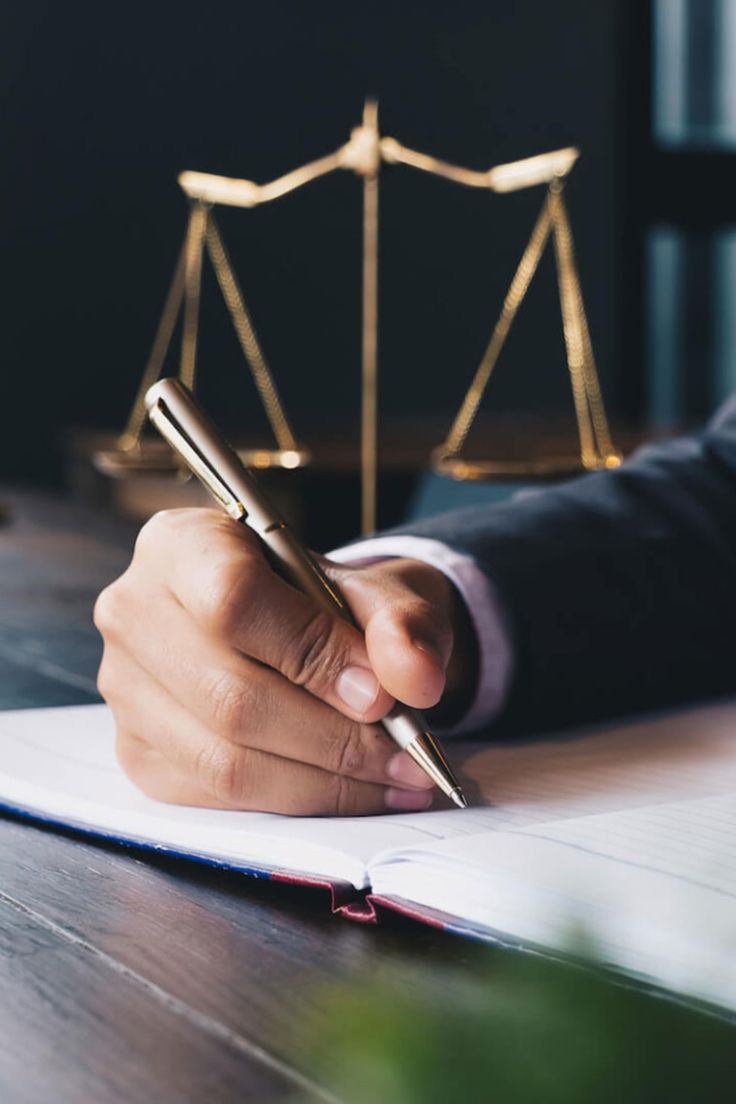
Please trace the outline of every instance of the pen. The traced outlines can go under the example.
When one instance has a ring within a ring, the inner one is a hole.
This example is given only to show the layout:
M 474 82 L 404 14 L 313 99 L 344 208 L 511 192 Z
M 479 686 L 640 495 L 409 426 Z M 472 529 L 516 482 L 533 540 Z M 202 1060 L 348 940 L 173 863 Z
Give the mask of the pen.
M 161 379 L 147 391 L 145 400 L 149 418 L 173 449 L 232 518 L 249 526 L 263 542 L 270 552 L 279 572 L 293 585 L 332 613 L 359 629 L 342 594 L 296 537 L 268 500 L 252 472 L 246 469 L 233 449 L 224 439 L 189 391 L 178 379 Z M 428 730 L 426 723 L 419 712 L 397 703 L 380 723 L 392 739 L 418 763 L 442 792 L 461 808 L 467 807 L 467 801 L 439 743 Z

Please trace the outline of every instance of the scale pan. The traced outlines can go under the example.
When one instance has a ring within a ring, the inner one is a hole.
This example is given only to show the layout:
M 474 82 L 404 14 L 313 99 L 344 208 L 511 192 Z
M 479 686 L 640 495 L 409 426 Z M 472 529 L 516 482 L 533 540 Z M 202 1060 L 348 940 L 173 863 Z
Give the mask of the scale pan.
M 173 453 L 166 442 L 151 441 L 137 442 L 131 446 L 126 447 L 120 444 L 115 447 L 95 450 L 92 455 L 92 463 L 96 470 L 109 477 L 122 478 L 136 474 L 157 474 L 177 471 L 179 467 Z
M 575 455 L 541 457 L 534 459 L 505 461 L 501 459 L 467 459 L 436 451 L 432 454 L 431 467 L 434 472 L 458 481 L 510 481 L 528 479 L 549 479 L 570 476 L 584 472 L 617 468 L 621 462 L 621 455 L 614 453 L 583 462 L 579 454 Z
M 188 478 L 188 473 L 182 469 L 170 447 L 163 441 L 152 440 L 135 443 L 127 448 L 119 443 L 117 447 L 96 450 L 92 456 L 92 463 L 96 470 L 109 477 L 119 479 L 136 475 L 177 473 Z M 291 449 L 243 448 L 235 449 L 245 467 L 257 469 L 298 469 L 308 464 L 312 457 L 305 447 L 297 446 Z
M 236 448 L 237 453 L 246 468 L 261 469 L 282 469 L 291 470 L 304 467 L 311 462 L 311 453 L 305 448 L 298 445 L 290 449 Z

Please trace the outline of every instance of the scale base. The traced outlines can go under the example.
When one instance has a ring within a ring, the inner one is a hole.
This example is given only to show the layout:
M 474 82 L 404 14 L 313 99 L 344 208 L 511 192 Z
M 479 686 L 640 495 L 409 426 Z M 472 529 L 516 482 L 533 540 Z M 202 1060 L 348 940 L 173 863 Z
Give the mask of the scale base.
M 615 469 L 622 463 L 622 455 L 615 452 L 585 460 L 579 455 L 541 457 L 537 459 L 515 460 L 492 459 L 486 460 L 467 459 L 436 451 L 432 455 L 432 469 L 437 473 L 458 481 L 493 481 L 553 478 L 569 476 L 584 472 Z

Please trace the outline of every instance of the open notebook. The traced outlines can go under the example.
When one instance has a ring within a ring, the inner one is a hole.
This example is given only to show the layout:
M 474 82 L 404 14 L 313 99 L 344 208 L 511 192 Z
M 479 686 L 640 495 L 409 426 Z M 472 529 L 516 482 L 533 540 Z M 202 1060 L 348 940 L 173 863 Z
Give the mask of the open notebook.
M 112 718 L 104 705 L 0 713 L 0 806 L 35 818 L 122 841 L 236 868 L 257 876 L 330 886 L 334 909 L 356 919 L 375 920 L 385 907 L 401 911 L 433 924 L 480 937 L 535 948 L 568 949 L 571 932 L 583 928 L 603 960 L 634 975 L 720 1006 L 736 1009 L 736 705 L 716 705 L 685 713 L 603 729 L 583 735 L 515 745 L 456 745 L 452 755 L 472 803 L 470 809 L 365 818 L 335 820 L 181 808 L 156 803 L 139 794 L 115 764 Z

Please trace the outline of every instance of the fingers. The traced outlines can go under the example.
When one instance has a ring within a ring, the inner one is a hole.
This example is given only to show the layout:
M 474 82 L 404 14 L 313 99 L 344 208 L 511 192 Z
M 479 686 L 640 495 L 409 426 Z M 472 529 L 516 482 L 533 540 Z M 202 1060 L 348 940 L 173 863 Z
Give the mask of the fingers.
M 259 540 L 244 526 L 210 511 L 171 511 L 156 516 L 142 531 L 135 553 L 148 573 L 151 560 L 162 581 L 208 635 L 277 670 L 289 680 L 353 719 L 366 723 L 379 720 L 394 704 L 372 669 L 362 634 L 280 579 L 266 560 Z
M 197 636 L 196 627 L 184 610 L 169 601 L 157 613 L 157 634 L 153 637 L 134 613 L 126 637 L 126 647 L 106 647 L 98 681 L 101 692 L 127 729 L 134 714 L 141 737 L 146 735 L 146 725 L 158 725 L 158 731 L 173 732 L 169 715 L 163 715 L 163 728 L 157 713 L 169 698 L 222 742 L 241 748 L 270 753 L 364 781 L 426 789 L 430 783 L 425 773 L 378 727 L 361 725 L 347 718 L 273 672 L 208 639 Z M 160 640 L 176 641 L 176 648 L 160 647 Z M 151 687 L 157 684 L 165 694 L 153 695 Z
M 121 763 L 146 793 L 166 801 L 307 815 L 353 814 L 426 808 L 433 798 L 429 778 L 372 722 L 384 715 L 396 699 L 423 709 L 435 704 L 443 690 L 447 662 L 453 649 L 454 589 L 441 573 L 415 561 L 395 560 L 360 570 L 330 567 L 365 633 L 335 618 L 279 578 L 265 559 L 259 540 L 248 529 L 212 511 L 188 510 L 158 514 L 141 532 L 130 568 L 98 600 L 94 619 L 106 642 L 99 687 L 115 713 Z
M 452 615 L 452 586 L 438 570 L 416 561 L 391 560 L 365 571 L 340 569 L 334 572 L 356 618 L 364 629 L 367 654 L 372 667 L 381 683 L 394 698 L 415 708 L 427 709 L 437 704 L 443 693 L 447 668 L 453 649 Z
M 112 701 L 111 706 L 118 722 L 117 756 L 126 772 L 145 794 L 157 800 L 200 806 L 314 816 L 329 815 L 362 815 L 392 811 L 416 811 L 428 807 L 433 798 L 429 790 L 404 790 L 359 780 L 254 749 L 233 744 L 214 735 L 142 671 L 135 685 L 135 708 Z

